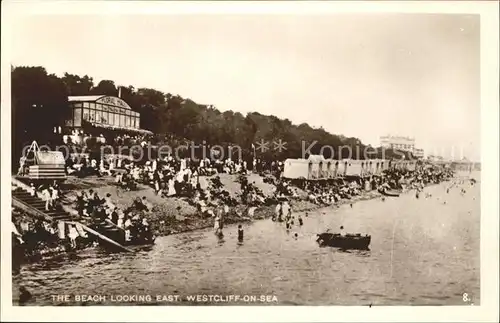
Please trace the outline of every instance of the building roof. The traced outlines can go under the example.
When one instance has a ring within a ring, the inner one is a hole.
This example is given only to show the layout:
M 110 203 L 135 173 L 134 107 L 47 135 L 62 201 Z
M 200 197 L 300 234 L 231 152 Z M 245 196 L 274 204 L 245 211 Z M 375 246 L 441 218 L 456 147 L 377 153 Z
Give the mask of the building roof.
M 131 109 L 131 107 L 122 99 L 118 97 L 107 95 L 89 95 L 87 96 L 68 96 L 68 102 L 95 102 L 118 107 L 127 109 Z
M 101 98 L 107 96 L 105 95 L 89 95 L 87 96 L 68 96 L 68 101 L 71 102 L 91 102 L 96 101 Z

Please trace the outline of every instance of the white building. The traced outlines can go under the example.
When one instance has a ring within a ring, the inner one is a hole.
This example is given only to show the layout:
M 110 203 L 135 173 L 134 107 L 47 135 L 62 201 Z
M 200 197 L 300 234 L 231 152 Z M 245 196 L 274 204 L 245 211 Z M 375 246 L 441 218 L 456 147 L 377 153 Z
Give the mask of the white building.
M 385 136 L 381 136 L 380 139 L 380 145 L 385 148 L 397 149 L 403 151 L 409 151 L 413 152 L 415 148 L 415 140 L 414 138 L 399 136 L 394 136 L 389 135 Z

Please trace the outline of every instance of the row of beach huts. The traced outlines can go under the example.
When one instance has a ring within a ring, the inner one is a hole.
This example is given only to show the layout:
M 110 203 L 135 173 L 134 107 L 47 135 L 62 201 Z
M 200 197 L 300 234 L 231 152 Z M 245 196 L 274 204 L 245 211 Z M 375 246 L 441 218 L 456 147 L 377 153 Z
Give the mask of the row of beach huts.
M 400 169 L 415 170 L 417 166 L 417 160 L 389 160 L 381 159 L 359 160 L 346 159 L 342 160 L 326 159 L 321 155 L 312 155 L 305 159 L 287 159 L 284 163 L 283 177 L 290 179 L 300 179 L 315 180 L 328 179 L 346 176 L 360 176 L 379 175 L 385 170 L 392 168 Z

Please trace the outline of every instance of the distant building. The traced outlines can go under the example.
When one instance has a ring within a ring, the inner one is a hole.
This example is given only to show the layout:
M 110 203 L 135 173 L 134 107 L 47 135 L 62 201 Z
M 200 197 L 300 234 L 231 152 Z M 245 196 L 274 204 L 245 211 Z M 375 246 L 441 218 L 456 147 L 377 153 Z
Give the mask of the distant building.
M 403 151 L 408 151 L 413 152 L 415 148 L 415 140 L 414 138 L 399 136 L 392 136 L 389 135 L 385 136 L 381 136 L 380 139 L 380 145 L 385 148 L 397 149 Z
M 424 151 L 423 149 L 415 148 L 413 151 L 413 156 L 417 158 L 424 158 Z

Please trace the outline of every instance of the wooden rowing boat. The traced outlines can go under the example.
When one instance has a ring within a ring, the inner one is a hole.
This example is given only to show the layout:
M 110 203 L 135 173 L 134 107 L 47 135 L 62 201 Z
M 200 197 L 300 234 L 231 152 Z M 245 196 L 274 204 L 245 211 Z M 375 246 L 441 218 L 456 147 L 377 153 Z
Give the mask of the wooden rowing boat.
M 322 233 L 317 235 L 317 241 L 320 246 L 328 246 L 342 249 L 347 250 L 347 249 L 368 250 L 371 239 L 371 235 L 351 234 L 347 234 L 343 236 L 337 233 Z

